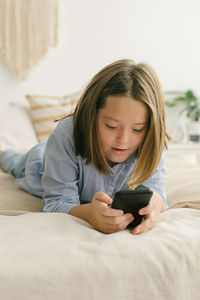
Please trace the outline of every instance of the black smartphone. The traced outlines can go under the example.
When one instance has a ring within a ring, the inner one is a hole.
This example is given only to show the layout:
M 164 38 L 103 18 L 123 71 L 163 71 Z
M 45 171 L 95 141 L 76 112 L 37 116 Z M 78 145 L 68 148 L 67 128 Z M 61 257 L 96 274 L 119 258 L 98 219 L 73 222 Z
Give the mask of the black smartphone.
M 120 209 L 124 211 L 124 213 L 130 213 L 134 216 L 134 220 L 127 226 L 133 228 L 135 227 L 139 224 L 141 223 L 143 216 L 139 215 L 138 212 L 140 209 L 148 205 L 153 194 L 152 190 L 147 189 L 144 189 L 140 190 L 136 190 L 120 191 L 115 194 L 111 206 L 111 208 Z

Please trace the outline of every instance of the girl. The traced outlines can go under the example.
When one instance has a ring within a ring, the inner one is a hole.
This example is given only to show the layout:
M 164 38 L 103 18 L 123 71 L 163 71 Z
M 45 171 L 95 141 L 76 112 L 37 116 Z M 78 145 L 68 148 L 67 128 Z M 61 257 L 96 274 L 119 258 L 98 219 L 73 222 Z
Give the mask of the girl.
M 1 156 L 1 164 L 3 169 L 17 177 L 16 182 L 20 187 L 28 192 L 43 198 L 44 212 L 53 212 L 68 213 L 87 221 L 96 229 L 104 233 L 111 233 L 126 229 L 133 220 L 133 216 L 129 213 L 125 214 L 121 210 L 117 210 L 110 207 L 114 194 L 120 190 L 149 188 L 153 191 L 153 195 L 148 206 L 140 209 L 139 214 L 144 216 L 142 223 L 130 231 L 135 234 L 144 232 L 154 227 L 161 212 L 167 208 L 165 189 L 165 176 L 164 159 L 167 134 L 165 120 L 165 105 L 160 85 L 157 76 L 150 66 L 145 64 L 137 64 L 131 60 L 119 60 L 109 65 L 96 74 L 86 88 L 82 95 L 73 115 L 67 117 L 61 120 L 46 142 L 41 143 L 23 155 L 7 149 Z

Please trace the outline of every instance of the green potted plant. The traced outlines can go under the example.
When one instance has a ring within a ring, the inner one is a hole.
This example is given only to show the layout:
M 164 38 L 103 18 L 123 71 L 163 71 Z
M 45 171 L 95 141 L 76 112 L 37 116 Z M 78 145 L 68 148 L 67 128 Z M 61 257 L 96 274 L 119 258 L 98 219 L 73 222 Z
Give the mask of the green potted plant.
M 188 126 L 188 130 L 189 140 L 192 142 L 200 142 L 200 98 L 196 96 L 192 90 L 188 90 L 184 92 L 177 91 L 173 91 L 167 92 L 165 94 L 166 96 L 170 96 L 170 99 L 165 101 L 166 105 L 169 107 L 173 107 L 179 104 L 183 107 L 182 108 L 180 112 L 181 113 L 185 112 L 186 116 L 189 120 Z

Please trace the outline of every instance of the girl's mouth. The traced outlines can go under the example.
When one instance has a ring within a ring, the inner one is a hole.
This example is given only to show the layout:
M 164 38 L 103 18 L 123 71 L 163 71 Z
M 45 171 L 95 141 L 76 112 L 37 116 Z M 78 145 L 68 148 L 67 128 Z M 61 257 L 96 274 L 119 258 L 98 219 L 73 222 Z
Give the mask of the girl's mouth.
M 118 154 L 122 154 L 126 152 L 127 150 L 128 149 L 123 149 L 112 147 L 112 150 Z

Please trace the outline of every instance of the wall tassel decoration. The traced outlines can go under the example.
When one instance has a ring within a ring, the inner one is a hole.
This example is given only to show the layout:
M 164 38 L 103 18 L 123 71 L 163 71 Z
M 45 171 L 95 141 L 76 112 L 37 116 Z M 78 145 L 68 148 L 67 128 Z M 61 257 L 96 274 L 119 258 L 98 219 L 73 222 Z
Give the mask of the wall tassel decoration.
M 0 55 L 6 63 L 17 75 L 21 79 L 27 79 L 28 73 L 45 55 L 50 47 L 55 47 L 58 42 L 58 0 L 0 0 Z

